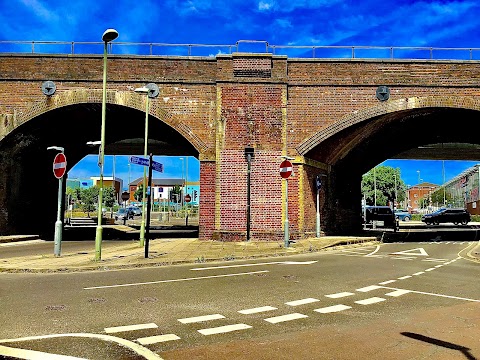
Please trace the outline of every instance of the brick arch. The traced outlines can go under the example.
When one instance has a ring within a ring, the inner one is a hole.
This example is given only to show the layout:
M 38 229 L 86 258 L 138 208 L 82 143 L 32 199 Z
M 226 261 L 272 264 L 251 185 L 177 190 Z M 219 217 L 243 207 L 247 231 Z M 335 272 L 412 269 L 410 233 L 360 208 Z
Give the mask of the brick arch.
M 13 124 L 10 124 L 8 132 L 4 136 L 22 124 L 38 116 L 50 111 L 71 105 L 90 103 L 102 103 L 103 91 L 96 89 L 70 89 L 72 90 L 58 91 L 53 97 L 46 97 L 45 100 L 36 102 L 23 112 L 17 114 L 13 118 Z M 199 153 L 205 152 L 208 148 L 207 144 L 200 139 L 195 133 L 192 128 L 180 121 L 166 109 L 160 106 L 157 99 L 151 99 L 149 114 L 164 122 L 177 131 L 194 146 Z M 119 105 L 139 110 L 145 113 L 145 101 L 143 96 L 140 96 L 132 91 L 124 91 L 108 90 L 106 100 L 107 104 Z
M 300 155 L 304 155 L 330 137 L 339 132 L 351 126 L 375 117 L 404 110 L 438 107 L 476 110 L 480 110 L 480 100 L 472 97 L 442 97 L 428 96 L 426 97 L 414 97 L 394 100 L 380 103 L 376 106 L 355 111 L 345 116 L 341 119 L 316 133 L 312 136 L 301 143 L 296 148 Z

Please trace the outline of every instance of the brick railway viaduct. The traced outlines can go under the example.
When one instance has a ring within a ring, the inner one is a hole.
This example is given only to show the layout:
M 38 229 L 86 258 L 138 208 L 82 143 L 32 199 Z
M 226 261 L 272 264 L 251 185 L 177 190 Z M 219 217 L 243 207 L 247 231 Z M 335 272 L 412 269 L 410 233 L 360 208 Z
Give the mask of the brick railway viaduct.
M 108 68 L 106 130 L 106 154 L 143 154 L 145 99 L 132 90 L 148 83 L 158 84 L 160 95 L 151 101 L 149 127 L 149 151 L 156 155 L 185 155 L 198 157 L 200 164 L 200 238 L 238 241 L 246 238 L 247 165 L 244 154 L 245 146 L 256 149 L 251 169 L 251 240 L 282 240 L 285 215 L 285 182 L 279 175 L 280 156 L 293 156 L 294 174 L 288 181 L 290 236 L 294 239 L 315 235 L 316 193 L 314 179 L 317 174 L 326 175 L 320 195 L 322 233 L 344 235 L 361 231 L 361 176 L 384 159 L 398 157 L 425 144 L 454 143 L 479 144 L 480 138 L 477 133 L 480 105 L 480 63 L 476 61 L 328 59 L 303 59 L 256 53 L 235 53 L 213 57 L 134 56 L 109 55 Z M 53 145 L 65 147 L 69 169 L 93 150 L 85 142 L 100 139 L 103 61 L 100 55 L 0 54 L 0 234 L 37 234 L 53 238 L 58 182 L 52 175 L 53 153 L 45 149 Z M 56 84 L 56 93 L 48 97 L 41 92 L 41 85 L 48 79 Z M 378 86 L 389 86 L 390 98 L 385 101 L 377 100 L 376 93 Z

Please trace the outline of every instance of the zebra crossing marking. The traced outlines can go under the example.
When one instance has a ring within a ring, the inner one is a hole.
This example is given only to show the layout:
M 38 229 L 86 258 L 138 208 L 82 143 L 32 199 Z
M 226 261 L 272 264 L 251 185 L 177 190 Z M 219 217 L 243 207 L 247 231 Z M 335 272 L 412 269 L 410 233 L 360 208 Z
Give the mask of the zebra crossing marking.
M 214 314 L 212 315 L 207 315 L 195 317 L 186 318 L 178 319 L 178 321 L 184 324 L 201 322 L 206 321 L 214 320 L 223 319 L 226 317 L 220 314 Z
M 154 323 L 149 323 L 145 324 L 141 324 L 131 325 L 112 327 L 104 328 L 105 333 L 114 333 L 131 331 L 138 330 L 150 329 L 154 328 L 158 328 L 158 326 Z
M 371 298 L 366 299 L 362 300 L 356 301 L 354 302 L 361 305 L 368 305 L 381 302 L 386 300 L 386 299 L 378 297 L 373 297 Z
M 320 300 L 313 298 L 307 298 L 305 299 L 297 300 L 295 301 L 287 302 L 284 304 L 291 306 L 297 306 L 311 303 L 320 301 Z
M 212 328 L 201 329 L 197 331 L 203 335 L 211 335 L 236 331 L 252 328 L 252 326 L 245 324 L 236 324 L 232 325 L 228 325 Z
M 181 338 L 174 334 L 163 334 L 165 335 L 161 335 L 146 337 L 137 339 L 138 342 L 142 345 L 149 345 L 157 343 L 171 341 L 178 340 Z
M 264 306 L 262 307 L 253 308 L 249 309 L 246 309 L 238 311 L 239 313 L 244 314 L 251 314 L 263 312 L 277 310 L 277 308 L 276 307 L 268 306 Z
M 329 313 L 342 311 L 353 308 L 350 306 L 345 305 L 341 304 L 338 304 L 340 305 L 335 305 L 327 307 L 317 309 L 313 310 L 316 312 L 323 313 Z
M 279 316 L 269 318 L 265 319 L 264 320 L 273 324 L 300 319 L 305 318 L 309 317 L 308 316 L 303 314 L 297 313 L 293 313 L 291 314 L 290 314 Z

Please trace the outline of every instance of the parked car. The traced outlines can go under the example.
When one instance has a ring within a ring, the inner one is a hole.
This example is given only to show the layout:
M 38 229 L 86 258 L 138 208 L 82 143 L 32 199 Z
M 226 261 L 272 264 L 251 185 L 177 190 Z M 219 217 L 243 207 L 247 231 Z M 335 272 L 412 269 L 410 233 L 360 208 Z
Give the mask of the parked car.
M 132 219 L 134 218 L 134 214 L 133 211 L 127 208 L 119 208 L 117 212 L 115 212 L 114 216 L 115 220 L 125 220 Z
M 395 217 L 396 219 L 402 221 L 410 221 L 412 217 L 412 216 L 407 210 L 401 209 L 397 209 L 394 211 Z
M 127 209 L 128 209 L 133 212 L 133 213 L 135 216 L 140 215 L 142 215 L 142 209 L 140 207 L 136 206 L 128 206 Z
M 437 225 L 441 223 L 445 223 L 450 222 L 456 225 L 460 224 L 465 225 L 471 221 L 471 217 L 467 210 L 462 208 L 442 208 L 432 213 L 423 215 L 422 216 L 421 220 L 428 225 L 432 224 Z
M 373 223 L 373 221 L 383 221 L 384 225 L 388 227 L 394 226 L 395 222 L 394 215 L 392 209 L 388 206 L 364 206 L 363 213 L 366 218 L 364 220 L 365 223 Z

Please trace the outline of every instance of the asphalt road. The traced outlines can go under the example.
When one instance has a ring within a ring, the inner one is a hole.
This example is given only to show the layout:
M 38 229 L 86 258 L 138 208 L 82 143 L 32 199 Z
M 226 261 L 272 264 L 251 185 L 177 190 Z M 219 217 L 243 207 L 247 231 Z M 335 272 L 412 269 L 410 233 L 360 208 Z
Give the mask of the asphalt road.
M 0 354 L 24 349 L 91 359 L 257 359 L 480 359 L 480 288 L 478 284 L 480 264 L 461 258 L 462 252 L 474 242 L 447 242 L 393 243 L 258 261 L 241 261 L 100 272 L 53 274 L 0 274 L 0 300 L 2 307 L 0 334 Z

